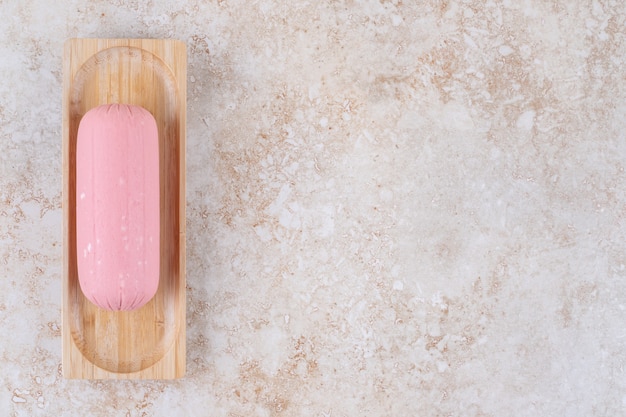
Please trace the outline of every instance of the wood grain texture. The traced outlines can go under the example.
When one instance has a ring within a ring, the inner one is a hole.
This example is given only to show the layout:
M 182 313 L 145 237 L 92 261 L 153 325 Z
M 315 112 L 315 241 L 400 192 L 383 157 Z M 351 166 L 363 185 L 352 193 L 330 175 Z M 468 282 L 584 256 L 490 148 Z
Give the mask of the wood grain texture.
M 185 372 L 185 168 L 186 87 L 186 48 L 183 42 L 172 40 L 142 39 L 70 39 L 65 43 L 63 69 L 63 265 L 63 374 L 65 378 L 156 379 L 180 378 Z M 142 308 L 129 312 L 113 312 L 100 309 L 88 301 L 81 292 L 78 281 L 76 257 L 76 142 L 78 125 L 83 115 L 91 108 L 108 103 L 124 103 L 142 106 L 154 115 L 159 130 L 161 230 L 161 259 L 159 288 L 154 298 Z

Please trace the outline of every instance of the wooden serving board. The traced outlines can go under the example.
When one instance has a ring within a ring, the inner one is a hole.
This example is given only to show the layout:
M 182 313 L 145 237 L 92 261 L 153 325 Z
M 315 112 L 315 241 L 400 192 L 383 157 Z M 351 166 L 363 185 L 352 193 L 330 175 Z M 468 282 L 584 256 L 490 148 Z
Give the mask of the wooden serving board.
M 142 39 L 70 39 L 65 43 L 63 67 L 63 310 L 63 374 L 65 378 L 112 379 L 169 379 L 183 376 L 186 362 L 185 325 L 186 298 L 185 285 L 185 151 L 186 107 L 186 48 L 183 42 L 172 40 Z M 122 103 L 143 106 L 155 116 L 159 132 L 160 174 L 160 239 L 161 255 L 159 288 L 154 298 L 142 308 L 129 312 L 113 312 L 100 309 L 86 299 L 79 286 L 76 253 L 76 143 L 78 126 L 82 116 L 91 108 L 108 103 Z

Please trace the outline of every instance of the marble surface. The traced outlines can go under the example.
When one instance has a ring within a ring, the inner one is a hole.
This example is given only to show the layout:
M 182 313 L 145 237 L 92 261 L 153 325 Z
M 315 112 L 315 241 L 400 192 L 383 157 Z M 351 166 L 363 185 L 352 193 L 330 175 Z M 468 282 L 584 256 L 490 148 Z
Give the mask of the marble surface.
M 385 1 L 86 1 L 0 0 L 0 266 L 0 357 L 2 361 L 0 407 L 8 416 L 322 416 L 616 416 L 626 414 L 626 199 L 624 181 L 626 150 L 626 6 L 621 0 Z M 71 381 L 61 378 L 61 62 L 63 42 L 70 37 L 148 37 L 181 39 L 188 44 L 187 272 L 188 286 L 188 362 L 186 378 L 174 381 Z

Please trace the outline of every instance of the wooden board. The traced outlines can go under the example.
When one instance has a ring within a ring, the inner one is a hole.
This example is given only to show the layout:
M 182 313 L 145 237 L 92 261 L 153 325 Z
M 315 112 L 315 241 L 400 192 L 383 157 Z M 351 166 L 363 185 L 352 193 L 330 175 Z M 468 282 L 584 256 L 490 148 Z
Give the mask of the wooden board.
M 63 374 L 65 378 L 168 379 L 184 376 L 186 360 L 185 325 L 186 298 L 185 285 L 185 151 L 186 107 L 186 48 L 183 42 L 172 40 L 142 39 L 70 39 L 65 43 L 63 67 L 63 323 Z M 129 312 L 113 312 L 100 309 L 88 301 L 81 292 L 78 280 L 76 254 L 76 143 L 78 124 L 88 110 L 99 105 L 116 102 L 143 106 L 155 116 L 159 132 L 160 169 L 161 255 L 159 288 L 154 298 L 142 308 Z

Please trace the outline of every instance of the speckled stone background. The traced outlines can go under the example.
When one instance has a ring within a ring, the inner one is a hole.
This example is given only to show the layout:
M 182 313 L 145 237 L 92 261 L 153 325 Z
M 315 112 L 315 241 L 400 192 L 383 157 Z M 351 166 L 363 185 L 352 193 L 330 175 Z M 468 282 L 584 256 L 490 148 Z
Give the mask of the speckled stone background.
M 263 0 L 141 1 L 0 0 L 0 348 L 1 370 L 0 409 L 6 416 L 347 416 L 617 416 L 626 414 L 626 201 L 624 178 L 626 155 L 626 5 L 622 0 L 296 1 Z M 188 93 L 187 196 L 188 362 L 186 378 L 174 381 L 65 381 L 61 376 L 61 45 L 68 37 L 148 37 L 181 39 L 188 44 Z

